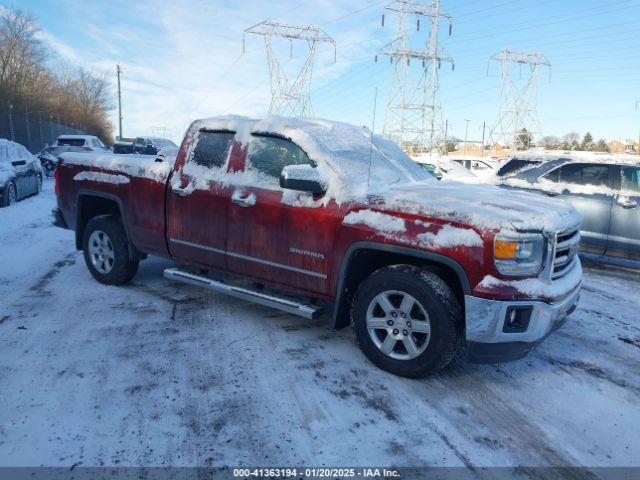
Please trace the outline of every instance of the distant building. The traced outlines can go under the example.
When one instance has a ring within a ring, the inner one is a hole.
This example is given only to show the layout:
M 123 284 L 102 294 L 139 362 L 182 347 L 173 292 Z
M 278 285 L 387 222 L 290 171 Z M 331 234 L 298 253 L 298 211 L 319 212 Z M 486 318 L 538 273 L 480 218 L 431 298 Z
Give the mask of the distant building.
M 631 154 L 639 155 L 640 146 L 639 142 L 631 139 L 628 139 L 624 141 L 614 140 L 609 143 L 610 153 Z
M 482 142 L 476 141 L 467 141 L 465 146 L 465 141 L 461 141 L 456 145 L 456 149 L 454 152 L 450 152 L 450 155 L 476 156 L 477 157 L 505 157 L 510 155 L 511 151 L 507 144 L 500 142 L 492 144 L 488 143 L 483 144 Z

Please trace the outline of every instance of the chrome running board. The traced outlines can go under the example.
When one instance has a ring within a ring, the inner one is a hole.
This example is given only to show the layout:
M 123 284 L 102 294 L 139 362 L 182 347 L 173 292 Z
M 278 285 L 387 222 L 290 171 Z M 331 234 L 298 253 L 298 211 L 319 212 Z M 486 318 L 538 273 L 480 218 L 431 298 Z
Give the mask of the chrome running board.
M 164 269 L 164 277 L 169 279 L 196 286 L 202 287 L 237 298 L 266 306 L 309 319 L 314 319 L 323 313 L 321 308 L 307 305 L 287 299 L 220 282 L 209 278 L 197 275 L 175 268 Z

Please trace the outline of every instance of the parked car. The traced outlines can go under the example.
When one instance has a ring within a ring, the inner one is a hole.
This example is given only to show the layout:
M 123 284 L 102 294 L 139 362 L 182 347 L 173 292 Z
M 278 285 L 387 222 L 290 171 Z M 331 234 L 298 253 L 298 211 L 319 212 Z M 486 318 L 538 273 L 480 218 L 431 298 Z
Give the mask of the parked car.
M 478 179 L 485 179 L 495 177 L 497 172 L 509 159 L 507 158 L 481 157 L 460 156 L 462 157 L 450 156 L 450 160 L 462 166 L 473 173 Z
M 478 177 L 470 171 L 456 162 L 447 157 L 437 156 L 422 155 L 414 158 L 417 163 L 439 180 L 448 180 L 459 181 L 467 183 L 479 183 Z
M 377 366 L 395 374 L 412 377 L 428 375 L 446 366 L 462 348 L 469 361 L 491 362 L 519 359 L 559 326 L 576 307 L 582 281 L 580 261 L 576 254 L 580 215 L 565 202 L 488 185 L 461 185 L 437 181 L 392 143 L 362 127 L 324 120 L 274 117 L 258 120 L 239 117 L 220 117 L 192 122 L 174 164 L 143 156 L 64 154 L 56 172 L 55 224 L 75 231 L 76 247 L 84 251 L 85 263 L 97 282 L 123 285 L 135 276 L 140 261 L 150 254 L 173 259 L 179 266 L 164 271 L 166 277 L 312 319 L 328 311 L 336 329 L 352 325 L 360 349 Z
M 133 153 L 133 141 L 127 141 L 119 140 L 114 143 L 113 148 L 113 153 L 120 154 L 129 154 Z
M 64 146 L 85 147 L 93 151 L 98 151 L 103 152 L 106 150 L 110 150 L 110 148 L 104 145 L 102 141 L 97 136 L 89 135 L 60 135 L 57 139 L 55 146 Z
M 40 162 L 47 177 L 53 176 L 53 172 L 54 172 L 58 162 L 59 155 L 66 152 L 87 152 L 92 150 L 87 147 L 63 146 L 48 146 L 36 154 Z
M 132 152 L 147 155 L 156 155 L 161 149 L 169 147 L 178 148 L 176 144 L 170 140 L 165 138 L 149 137 L 137 137 L 132 144 Z
M 565 156 L 548 161 L 505 180 L 504 184 L 509 187 L 523 189 L 565 200 L 572 204 L 583 216 L 581 249 L 585 252 L 640 261 L 640 209 L 637 204 L 640 200 L 640 160 L 636 157 L 584 155 L 580 157 Z
M 42 189 L 44 172 L 37 157 L 30 153 L 24 146 L 6 139 L 0 139 L 0 207 L 4 207 L 9 206 L 29 196 L 39 193 Z

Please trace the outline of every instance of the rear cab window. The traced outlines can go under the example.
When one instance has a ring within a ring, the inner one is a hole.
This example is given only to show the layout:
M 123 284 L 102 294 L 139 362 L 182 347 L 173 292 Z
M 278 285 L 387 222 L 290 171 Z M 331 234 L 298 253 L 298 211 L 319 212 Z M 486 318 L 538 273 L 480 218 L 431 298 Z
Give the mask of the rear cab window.
M 209 169 L 221 169 L 226 166 L 234 139 L 235 133 L 228 131 L 209 131 L 203 130 L 198 132 L 196 140 L 187 164 L 197 165 Z

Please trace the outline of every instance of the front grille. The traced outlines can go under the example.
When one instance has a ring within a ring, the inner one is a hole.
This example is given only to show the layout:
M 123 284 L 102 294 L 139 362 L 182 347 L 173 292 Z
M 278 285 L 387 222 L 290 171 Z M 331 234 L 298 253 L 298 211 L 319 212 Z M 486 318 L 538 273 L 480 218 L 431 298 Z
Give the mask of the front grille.
M 579 249 L 580 235 L 579 228 L 576 228 L 560 232 L 556 236 L 556 241 L 554 251 L 551 276 L 552 280 L 558 279 L 568 273 L 576 261 Z

